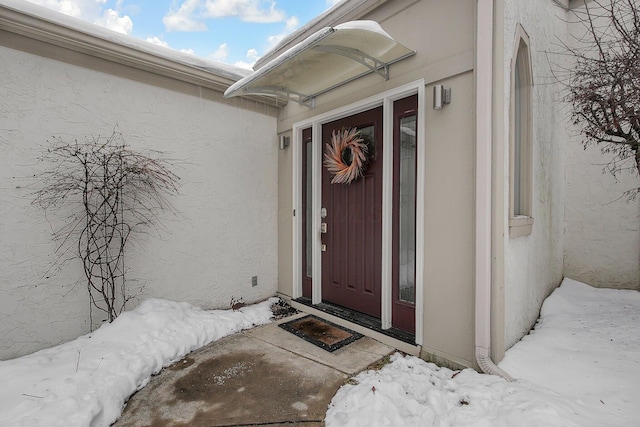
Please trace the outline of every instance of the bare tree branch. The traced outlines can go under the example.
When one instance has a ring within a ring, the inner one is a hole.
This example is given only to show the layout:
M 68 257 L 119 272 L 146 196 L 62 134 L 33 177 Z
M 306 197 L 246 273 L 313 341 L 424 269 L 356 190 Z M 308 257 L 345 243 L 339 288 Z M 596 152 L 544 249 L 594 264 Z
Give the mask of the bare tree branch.
M 577 37 L 576 46 L 563 45 L 575 59 L 575 66 L 569 70 L 569 76 L 566 84 L 567 94 L 566 98 L 572 107 L 572 122 L 582 130 L 584 148 L 596 143 L 601 149 L 602 153 L 612 155 L 611 161 L 605 166 L 605 170 L 615 176 L 624 171 L 631 171 L 637 175 L 640 170 L 640 14 L 635 0 L 595 0 L 591 6 L 585 4 L 584 10 L 575 9 L 575 13 L 579 23 L 586 29 L 584 36 Z M 638 189 L 627 191 L 629 198 L 637 197 Z
M 166 196 L 178 192 L 177 183 L 179 179 L 157 152 L 141 153 L 130 150 L 120 133 L 115 132 L 108 138 L 94 138 L 83 143 L 76 141 L 69 143 L 55 137 L 41 160 L 47 161 L 50 167 L 39 176 L 44 185 L 35 194 L 34 202 L 45 209 L 54 208 L 70 211 L 66 222 L 54 232 L 54 240 L 60 242 L 57 251 L 65 250 L 69 242 L 76 241 L 77 256 L 82 261 L 91 307 L 106 313 L 109 322 L 113 321 L 123 310 L 132 297 L 126 287 L 125 250 L 132 234 L 144 233 L 148 228 L 157 229 L 160 225 L 159 212 L 166 209 L 173 210 Z

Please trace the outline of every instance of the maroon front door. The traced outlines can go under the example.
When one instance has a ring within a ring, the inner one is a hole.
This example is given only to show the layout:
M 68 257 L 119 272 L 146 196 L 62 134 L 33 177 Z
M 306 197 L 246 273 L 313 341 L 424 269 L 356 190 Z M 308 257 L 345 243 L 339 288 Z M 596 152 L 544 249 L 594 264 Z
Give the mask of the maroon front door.
M 333 132 L 356 127 L 369 146 L 369 159 L 364 175 L 349 184 L 331 183 L 333 176 L 324 166 L 322 173 L 322 222 L 326 224 L 326 232 L 322 234 L 323 251 L 322 256 L 322 300 L 379 318 L 381 310 L 382 188 L 382 117 L 382 106 L 371 110 L 325 124 L 322 128 L 323 157 Z

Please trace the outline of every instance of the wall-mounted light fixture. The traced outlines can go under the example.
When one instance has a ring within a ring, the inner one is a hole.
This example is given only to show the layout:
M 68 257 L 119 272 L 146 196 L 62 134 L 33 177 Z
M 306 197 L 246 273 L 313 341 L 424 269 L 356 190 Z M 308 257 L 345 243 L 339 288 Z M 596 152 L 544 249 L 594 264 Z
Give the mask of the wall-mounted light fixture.
M 443 108 L 443 105 L 449 104 L 451 100 L 451 88 L 446 88 L 442 85 L 434 85 L 434 104 L 433 108 L 437 110 Z
M 290 137 L 288 136 L 281 135 L 279 139 L 279 146 L 280 150 L 283 150 L 290 146 Z

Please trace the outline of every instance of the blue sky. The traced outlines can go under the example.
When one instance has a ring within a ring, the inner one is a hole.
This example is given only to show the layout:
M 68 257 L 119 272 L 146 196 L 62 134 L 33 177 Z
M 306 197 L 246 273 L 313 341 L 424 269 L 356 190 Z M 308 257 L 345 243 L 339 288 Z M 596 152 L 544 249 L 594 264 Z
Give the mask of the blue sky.
M 317 16 L 339 0 L 27 0 L 31 2 L 136 38 L 220 62 L 250 68 L 253 63 L 285 36 Z

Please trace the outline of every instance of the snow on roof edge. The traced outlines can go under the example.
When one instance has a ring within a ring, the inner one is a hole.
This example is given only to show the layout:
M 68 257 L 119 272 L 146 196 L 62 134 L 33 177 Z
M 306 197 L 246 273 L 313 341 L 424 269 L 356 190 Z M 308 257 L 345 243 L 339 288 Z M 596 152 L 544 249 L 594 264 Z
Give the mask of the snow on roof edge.
M 26 15 L 64 27 L 113 43 L 175 62 L 209 72 L 215 75 L 236 81 L 250 74 L 251 70 L 217 62 L 173 49 L 157 45 L 84 21 L 24 0 L 0 0 L 0 6 L 10 9 L 22 14 Z

